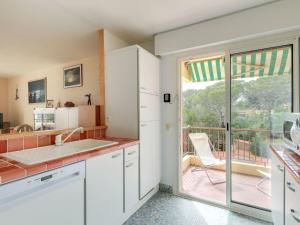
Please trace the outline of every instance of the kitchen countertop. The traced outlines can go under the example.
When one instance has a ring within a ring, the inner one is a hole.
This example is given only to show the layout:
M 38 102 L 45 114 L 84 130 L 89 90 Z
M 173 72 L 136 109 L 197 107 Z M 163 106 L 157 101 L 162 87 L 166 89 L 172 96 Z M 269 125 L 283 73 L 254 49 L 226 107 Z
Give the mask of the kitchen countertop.
M 110 138 L 104 138 L 100 140 L 104 140 L 114 141 L 118 142 L 118 144 L 102 148 L 81 153 L 74 154 L 74 155 L 58 159 L 53 160 L 38 164 L 32 165 L 26 165 L 16 161 L 7 158 L 3 156 L 0 156 L 0 185 L 19 179 L 34 175 L 43 172 L 71 164 L 77 162 L 85 160 L 92 157 L 112 152 L 130 146 L 138 144 L 139 142 L 138 140 L 121 138 L 114 138 L 108 137 Z
M 279 159 L 285 166 L 285 167 L 295 179 L 298 183 L 299 185 L 300 183 L 300 156 L 294 152 L 285 147 L 281 145 L 270 145 L 270 147 L 272 151 Z

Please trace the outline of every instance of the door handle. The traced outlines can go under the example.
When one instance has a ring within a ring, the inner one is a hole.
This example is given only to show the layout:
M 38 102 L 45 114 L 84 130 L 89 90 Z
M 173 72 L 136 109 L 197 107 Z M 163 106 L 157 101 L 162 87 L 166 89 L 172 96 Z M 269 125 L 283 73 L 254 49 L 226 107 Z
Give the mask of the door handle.
M 132 151 L 128 153 L 128 155 L 132 155 L 136 153 L 136 151 Z
M 122 154 L 120 153 L 112 155 L 112 158 L 116 158 L 120 156 Z
M 129 168 L 133 166 L 134 164 L 135 163 L 131 163 L 127 165 L 126 164 L 126 168 Z
M 295 215 L 296 213 L 294 209 L 292 209 L 290 210 L 292 218 L 298 223 L 300 223 L 300 218 Z
M 295 188 L 292 187 L 292 183 L 290 182 L 288 182 L 286 183 L 288 188 L 292 191 L 295 192 L 296 191 Z
M 284 172 L 284 170 L 282 166 L 281 165 L 277 165 L 277 169 L 282 172 Z

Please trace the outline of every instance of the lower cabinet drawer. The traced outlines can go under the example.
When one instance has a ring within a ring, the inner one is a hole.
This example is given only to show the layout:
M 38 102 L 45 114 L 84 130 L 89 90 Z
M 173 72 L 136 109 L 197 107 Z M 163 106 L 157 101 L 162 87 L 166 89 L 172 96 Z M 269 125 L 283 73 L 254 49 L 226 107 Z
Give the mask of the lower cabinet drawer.
M 124 209 L 125 207 L 125 212 L 127 212 L 133 208 L 135 207 L 139 200 L 139 173 L 138 168 L 139 170 L 138 163 L 138 158 L 125 162 L 124 166 L 125 176 L 125 202 Z
M 285 224 L 288 225 L 300 225 L 300 186 L 289 173 L 290 172 L 286 172 L 285 187 Z
M 138 158 L 139 154 L 139 145 L 133 145 L 135 146 L 126 147 L 124 152 L 125 156 L 125 162 L 129 161 L 133 159 Z

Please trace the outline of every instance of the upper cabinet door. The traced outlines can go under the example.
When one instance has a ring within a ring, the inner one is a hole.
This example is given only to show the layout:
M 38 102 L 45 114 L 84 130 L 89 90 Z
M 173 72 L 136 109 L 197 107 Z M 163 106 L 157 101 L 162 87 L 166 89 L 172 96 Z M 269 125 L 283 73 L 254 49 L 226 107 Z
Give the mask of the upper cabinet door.
M 160 96 L 152 94 L 141 93 L 140 96 L 139 102 L 140 108 L 140 122 L 151 121 L 155 121 L 160 120 Z
M 139 48 L 139 86 L 140 92 L 148 93 L 153 94 L 159 95 L 160 93 L 160 80 L 159 73 L 160 75 L 159 59 L 150 53 L 143 49 Z
M 79 111 L 78 107 L 72 107 L 74 108 L 69 108 L 68 111 L 68 128 L 77 128 L 78 126 L 78 117 L 79 119 L 78 115 Z
M 134 46 L 114 51 L 107 54 L 105 60 L 106 69 L 105 76 L 105 95 L 106 125 L 108 126 L 107 133 L 108 136 L 132 138 L 138 138 L 138 97 L 137 93 L 138 91 L 138 49 Z
M 68 109 L 66 108 L 57 108 L 56 112 L 55 113 L 55 117 L 56 129 L 65 129 L 69 128 L 69 124 Z

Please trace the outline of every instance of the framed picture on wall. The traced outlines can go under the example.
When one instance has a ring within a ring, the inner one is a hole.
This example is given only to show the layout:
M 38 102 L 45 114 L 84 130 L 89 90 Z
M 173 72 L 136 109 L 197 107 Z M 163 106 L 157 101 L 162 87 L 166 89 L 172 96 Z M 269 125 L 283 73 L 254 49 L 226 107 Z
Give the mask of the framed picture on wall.
M 46 102 L 46 98 L 47 80 L 45 77 L 44 79 L 42 79 L 31 81 L 28 82 L 28 96 L 29 104 L 38 103 L 44 103 Z
M 69 88 L 78 87 L 82 86 L 82 65 L 80 64 L 78 65 L 73 66 L 66 68 L 64 68 L 63 83 L 64 81 L 64 88 Z

